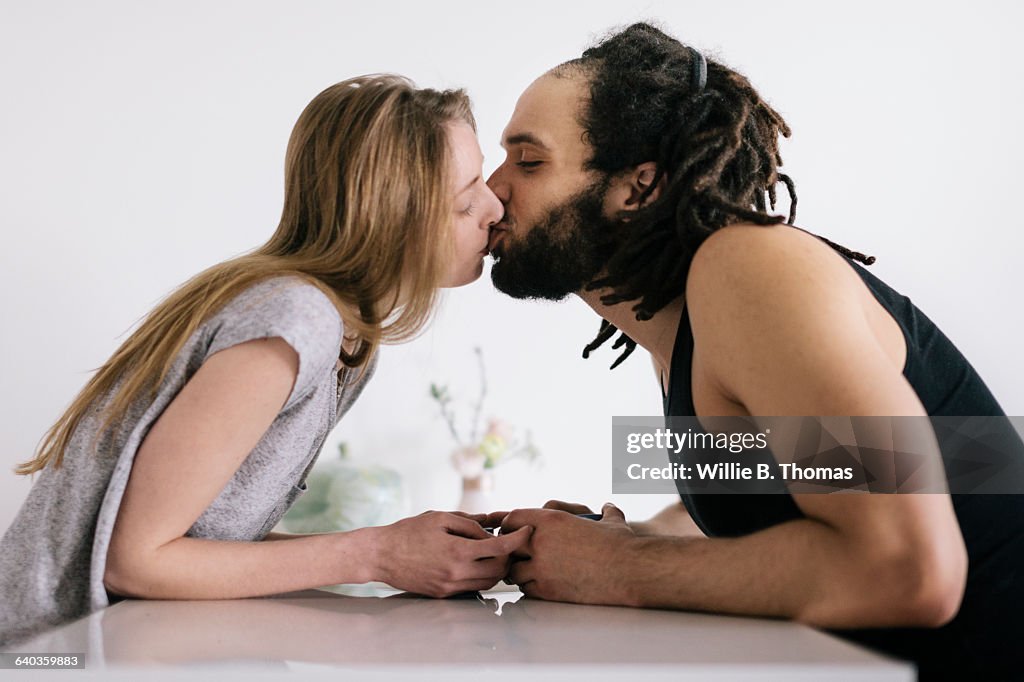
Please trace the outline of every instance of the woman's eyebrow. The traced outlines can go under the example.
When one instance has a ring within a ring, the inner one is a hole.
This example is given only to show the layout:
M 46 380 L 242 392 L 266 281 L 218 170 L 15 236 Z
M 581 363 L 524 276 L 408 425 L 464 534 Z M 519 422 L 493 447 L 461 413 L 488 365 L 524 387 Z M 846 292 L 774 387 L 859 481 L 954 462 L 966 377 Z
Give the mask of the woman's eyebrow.
M 476 175 L 466 186 L 457 193 L 457 195 L 461 195 L 463 193 L 467 191 L 475 185 L 479 181 L 481 177 L 480 175 Z

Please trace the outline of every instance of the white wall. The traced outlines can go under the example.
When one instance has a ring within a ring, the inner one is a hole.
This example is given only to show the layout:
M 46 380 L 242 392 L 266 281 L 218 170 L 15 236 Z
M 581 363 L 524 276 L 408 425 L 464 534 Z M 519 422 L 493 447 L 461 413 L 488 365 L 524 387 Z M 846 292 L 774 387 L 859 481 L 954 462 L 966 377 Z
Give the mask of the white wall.
M 284 149 L 291 126 L 304 104 L 324 86 L 351 75 L 375 71 L 400 71 L 425 86 L 466 86 L 475 100 L 488 173 L 501 159 L 497 139 L 520 91 L 543 70 L 573 56 L 607 28 L 641 18 L 658 18 L 672 33 L 745 73 L 787 119 L 795 133 L 783 146 L 785 170 L 796 179 L 800 199 L 798 224 L 879 258 L 873 271 L 913 298 L 961 348 L 1011 414 L 1024 414 L 1024 360 L 1018 350 L 1023 332 L 1020 195 L 1022 190 L 1024 47 L 1016 38 L 1024 13 L 1015 2 L 928 3 L 696 2 L 481 3 L 200 2 L 4 2 L 0 6 L 0 307 L 5 315 L 0 343 L 0 463 L 0 529 L 9 524 L 28 489 L 28 480 L 11 474 L 97 366 L 117 347 L 127 329 L 178 283 L 208 265 L 258 245 L 272 232 L 280 211 Z M 430 381 L 447 381 L 458 396 L 476 394 L 473 345 L 484 346 L 489 370 L 490 411 L 531 428 L 547 459 L 542 470 L 513 465 L 498 474 L 500 505 L 533 505 L 552 497 L 598 503 L 610 497 L 610 416 L 660 413 L 659 395 L 647 357 L 641 353 L 610 374 L 611 350 L 583 362 L 579 351 L 597 329 L 597 318 L 579 300 L 550 306 L 515 302 L 493 292 L 486 274 L 477 284 L 452 292 L 436 324 L 418 341 L 385 350 L 377 377 L 330 440 L 348 440 L 354 455 L 405 469 L 416 509 L 453 507 L 458 483 L 446 460 L 452 444 L 426 393 Z M 615 497 L 630 515 L 641 516 L 665 504 L 665 496 Z

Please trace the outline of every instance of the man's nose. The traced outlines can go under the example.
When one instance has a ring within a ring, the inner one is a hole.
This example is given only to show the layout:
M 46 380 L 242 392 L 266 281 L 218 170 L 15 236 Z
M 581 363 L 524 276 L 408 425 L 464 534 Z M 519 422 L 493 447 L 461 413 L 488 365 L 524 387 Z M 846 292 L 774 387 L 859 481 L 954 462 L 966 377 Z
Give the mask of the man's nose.
M 491 190 L 503 205 L 508 203 L 510 196 L 508 183 L 504 179 L 504 174 L 505 164 L 502 164 L 491 174 L 486 183 Z

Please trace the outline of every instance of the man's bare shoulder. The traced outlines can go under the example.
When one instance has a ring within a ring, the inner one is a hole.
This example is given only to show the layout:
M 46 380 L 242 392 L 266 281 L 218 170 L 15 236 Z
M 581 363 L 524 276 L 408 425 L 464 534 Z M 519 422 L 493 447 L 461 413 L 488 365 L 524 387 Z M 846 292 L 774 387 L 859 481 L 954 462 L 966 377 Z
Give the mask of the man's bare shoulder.
M 863 285 L 853 269 L 838 253 L 816 236 L 785 225 L 767 226 L 739 223 L 718 229 L 701 244 L 692 261 L 687 281 L 687 301 L 692 313 L 732 308 L 738 312 L 749 312 L 749 308 L 767 307 L 773 309 L 799 304 L 801 308 L 809 304 L 834 305 L 859 301 Z
M 704 280 L 713 277 L 719 284 L 731 281 L 737 284 L 756 284 L 764 278 L 775 279 L 790 273 L 801 273 L 805 274 L 834 272 L 841 280 L 852 281 L 848 276 L 854 273 L 843 257 L 815 235 L 787 225 L 764 226 L 747 223 L 737 223 L 714 231 L 699 247 L 691 263 L 690 279 Z
M 780 400 L 784 385 L 804 376 L 802 391 L 811 393 L 812 376 L 834 376 L 846 365 L 878 344 L 865 317 L 865 286 L 853 268 L 832 248 L 813 235 L 789 227 L 736 224 L 712 234 L 697 251 L 687 283 L 686 298 L 696 351 L 706 374 L 734 401 L 742 402 L 752 391 L 772 401 Z

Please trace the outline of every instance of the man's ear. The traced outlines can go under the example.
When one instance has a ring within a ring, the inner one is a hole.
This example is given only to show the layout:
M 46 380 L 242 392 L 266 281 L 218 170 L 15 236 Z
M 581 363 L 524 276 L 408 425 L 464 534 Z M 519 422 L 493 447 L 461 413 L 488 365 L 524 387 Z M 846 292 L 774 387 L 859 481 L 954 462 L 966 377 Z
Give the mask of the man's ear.
M 663 175 L 647 196 L 643 196 L 654 180 L 657 170 L 657 164 L 653 162 L 645 162 L 623 172 L 614 178 L 606 194 L 604 207 L 607 214 L 613 215 L 623 211 L 630 211 L 635 210 L 650 203 L 658 198 L 665 185 L 665 179 Z

